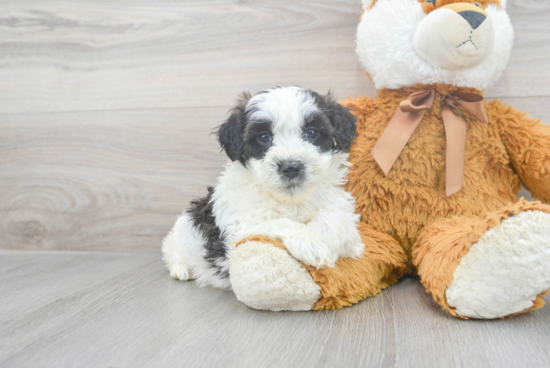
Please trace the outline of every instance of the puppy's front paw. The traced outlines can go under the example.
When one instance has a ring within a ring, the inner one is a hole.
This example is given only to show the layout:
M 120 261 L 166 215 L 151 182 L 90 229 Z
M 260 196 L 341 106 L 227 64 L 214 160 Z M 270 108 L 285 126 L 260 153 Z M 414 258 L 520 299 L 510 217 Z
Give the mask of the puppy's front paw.
M 284 240 L 284 244 L 291 254 L 294 257 L 307 265 L 319 268 L 326 267 L 334 267 L 339 255 L 335 250 L 333 250 L 318 238 L 310 236 L 297 235 Z

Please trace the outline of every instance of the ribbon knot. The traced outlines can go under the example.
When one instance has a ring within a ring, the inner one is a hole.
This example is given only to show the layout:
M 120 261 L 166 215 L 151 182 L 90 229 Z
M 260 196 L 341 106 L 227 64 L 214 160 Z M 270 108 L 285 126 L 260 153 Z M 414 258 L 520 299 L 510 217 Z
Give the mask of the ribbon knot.
M 387 175 L 400 155 L 412 135 L 420 123 L 426 111 L 431 108 L 436 98 L 440 100 L 442 118 L 445 127 L 446 143 L 446 195 L 450 196 L 461 190 L 463 186 L 465 149 L 466 143 L 466 121 L 457 106 L 463 107 L 471 116 L 484 123 L 488 124 L 488 118 L 483 101 L 483 97 L 479 94 L 455 91 L 447 95 L 441 95 L 433 89 L 414 92 L 400 103 L 399 108 L 391 119 L 388 125 L 371 151 L 372 155 L 382 170 Z

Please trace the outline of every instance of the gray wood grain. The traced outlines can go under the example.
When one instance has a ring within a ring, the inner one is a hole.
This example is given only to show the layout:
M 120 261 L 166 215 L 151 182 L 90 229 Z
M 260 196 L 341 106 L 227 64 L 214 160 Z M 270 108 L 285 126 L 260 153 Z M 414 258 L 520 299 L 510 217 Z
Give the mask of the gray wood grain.
M 292 1 L 249 1 L 171 0 L 159 2 L 118 0 L 113 2 L 79 1 L 37 2 L 13 0 L 4 2 L 0 22 L 0 39 L 5 40 L 0 47 L 0 79 L 3 83 L 0 89 L 0 113 L 161 108 L 231 105 L 235 95 L 243 89 L 259 90 L 278 85 L 302 85 L 325 91 L 332 87 L 340 96 L 353 95 L 369 82 L 358 66 L 353 48 L 355 28 L 360 14 L 360 4 L 358 0 Z
M 547 308 L 504 320 L 462 320 L 451 318 L 442 311 L 425 292 L 421 284 L 415 280 L 409 279 L 388 290 L 394 305 L 397 354 L 396 359 L 396 366 L 418 367 L 523 367 L 533 365 L 548 366 L 550 362 L 550 353 L 546 350 L 550 340 L 548 329 L 550 325 L 550 313 Z
M 81 250 L 158 249 L 162 238 L 191 199 L 206 193 L 205 185 L 213 184 L 227 159 L 219 151 L 215 137 L 210 135 L 213 128 L 220 123 L 228 108 L 206 108 L 184 109 L 14 115 L 5 115 L 0 126 L 0 157 L 9 158 L 0 162 L 0 247 L 24 249 L 77 249 Z
M 117 253 L 0 251 L 0 367 L 192 367 L 437 367 L 499 367 L 548 366 L 550 362 L 549 344 L 550 308 L 535 311 L 507 320 L 485 321 L 462 321 L 444 314 L 432 301 L 417 280 L 406 279 L 375 297 L 340 311 L 277 313 L 251 310 L 237 301 L 232 292 L 198 287 L 192 282 L 178 282 L 169 278 L 158 253 L 122 252 Z
M 243 89 L 259 90 L 276 85 L 300 85 L 322 91 L 332 88 L 340 98 L 362 94 L 374 95 L 374 89 L 359 65 L 354 50 L 355 31 L 361 10 L 359 0 L 291 1 L 266 0 L 262 1 L 165 0 L 161 2 L 118 0 L 106 2 L 87 0 L 34 1 L 3 0 L 0 26 L 0 113 L 7 113 L 189 107 L 230 105 L 236 93 Z M 516 33 L 515 47 L 509 65 L 499 82 L 487 94 L 493 97 L 550 96 L 550 87 L 548 71 L 550 50 L 550 3 L 546 1 L 526 0 L 509 0 L 509 10 Z

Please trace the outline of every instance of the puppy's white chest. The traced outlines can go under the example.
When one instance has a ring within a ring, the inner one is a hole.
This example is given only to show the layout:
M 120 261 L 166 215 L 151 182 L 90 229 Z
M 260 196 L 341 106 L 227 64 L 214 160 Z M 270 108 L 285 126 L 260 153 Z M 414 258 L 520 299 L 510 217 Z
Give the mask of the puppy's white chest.
M 302 223 L 306 223 L 312 220 L 318 210 L 313 205 L 309 204 L 301 204 L 299 205 L 290 206 L 277 209 L 274 214 L 274 218 L 285 218 L 294 221 Z

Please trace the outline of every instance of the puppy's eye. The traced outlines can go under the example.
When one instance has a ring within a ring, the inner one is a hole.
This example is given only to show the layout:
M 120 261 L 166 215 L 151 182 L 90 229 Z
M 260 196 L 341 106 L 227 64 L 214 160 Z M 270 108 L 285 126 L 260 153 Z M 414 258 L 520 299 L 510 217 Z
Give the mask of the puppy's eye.
M 308 129 L 305 134 L 305 138 L 307 139 L 314 140 L 319 137 L 320 132 L 315 129 Z
M 263 133 L 259 135 L 257 139 L 258 139 L 258 141 L 264 144 L 270 143 L 271 142 L 273 138 L 271 134 L 267 133 Z
M 482 8 L 481 4 L 480 4 L 476 2 L 474 2 L 474 5 L 478 7 L 478 8 Z

